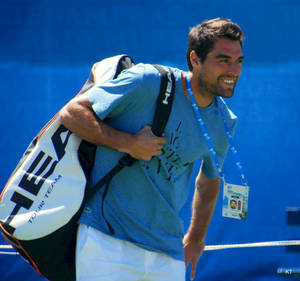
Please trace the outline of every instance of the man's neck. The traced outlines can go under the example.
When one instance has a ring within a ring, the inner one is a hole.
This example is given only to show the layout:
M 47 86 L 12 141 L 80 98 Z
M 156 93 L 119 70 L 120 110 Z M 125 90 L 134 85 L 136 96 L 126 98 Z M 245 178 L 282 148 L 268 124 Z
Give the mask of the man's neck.
M 215 97 L 208 93 L 207 93 L 199 88 L 199 84 L 196 77 L 190 72 L 182 72 L 182 83 L 183 91 L 187 99 L 190 100 L 188 95 L 186 77 L 188 75 L 190 82 L 192 91 L 198 107 L 203 107 L 203 108 L 207 107 L 213 102 Z

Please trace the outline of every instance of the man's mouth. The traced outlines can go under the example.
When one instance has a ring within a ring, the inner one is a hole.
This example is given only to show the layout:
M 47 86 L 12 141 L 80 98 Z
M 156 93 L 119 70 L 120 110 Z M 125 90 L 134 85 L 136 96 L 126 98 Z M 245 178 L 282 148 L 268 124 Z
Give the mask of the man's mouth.
M 226 85 L 230 86 L 234 86 L 236 84 L 237 78 L 233 77 L 221 77 L 220 80 Z
M 227 79 L 223 79 L 224 83 L 230 85 L 234 84 L 235 81 L 232 79 L 231 80 Z

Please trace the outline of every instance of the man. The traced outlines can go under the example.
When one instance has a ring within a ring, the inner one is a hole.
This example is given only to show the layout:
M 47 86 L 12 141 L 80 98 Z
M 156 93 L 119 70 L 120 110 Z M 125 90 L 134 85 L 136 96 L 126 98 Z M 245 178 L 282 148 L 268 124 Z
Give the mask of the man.
M 216 18 L 202 23 L 190 30 L 187 52 L 188 73 L 174 69 L 176 88 L 173 106 L 163 137 L 154 136 L 150 130 L 160 83 L 159 72 L 151 65 L 139 64 L 121 73 L 117 79 L 92 88 L 86 93 L 72 100 L 60 113 L 62 123 L 81 138 L 98 145 L 95 164 L 92 175 L 92 183 L 96 183 L 114 166 L 124 152 L 139 160 L 133 166 L 125 168 L 114 178 L 107 189 L 103 188 L 88 204 L 79 222 L 76 259 L 77 281 L 110 280 L 185 280 L 185 267 L 192 262 L 191 279 L 195 276 L 197 262 L 204 248 L 206 233 L 217 201 L 219 189 L 219 175 L 193 111 L 187 92 L 186 75 L 190 79 L 191 88 L 221 165 L 228 149 L 228 143 L 220 113 L 225 117 L 228 126 L 232 134 L 236 124 L 236 117 L 218 96 L 228 98 L 233 95 L 234 88 L 241 73 L 243 33 L 239 27 L 227 19 Z M 184 235 L 182 222 L 177 214 L 186 201 L 195 160 L 200 158 L 203 160 L 196 180 L 191 223 L 188 232 Z

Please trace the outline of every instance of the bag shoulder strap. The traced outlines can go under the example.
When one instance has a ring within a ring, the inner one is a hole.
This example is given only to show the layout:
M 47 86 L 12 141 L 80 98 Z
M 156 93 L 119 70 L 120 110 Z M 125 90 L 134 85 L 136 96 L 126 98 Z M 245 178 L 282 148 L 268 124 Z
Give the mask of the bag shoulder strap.
M 166 68 L 160 65 L 152 65 L 160 72 L 161 78 L 160 89 L 159 94 L 157 99 L 156 108 L 153 121 L 152 130 L 155 135 L 161 136 L 163 132 L 168 121 L 172 106 L 174 98 L 175 88 L 175 78 L 174 74 L 170 68 Z M 84 204 L 91 198 L 92 198 L 97 191 L 104 185 L 109 183 L 114 176 L 126 166 L 130 166 L 138 160 L 134 158 L 127 154 L 118 161 L 118 164 L 91 188 L 86 191 L 86 195 L 84 200 Z
M 175 87 L 175 79 L 174 74 L 170 68 L 166 69 L 166 68 L 160 65 L 152 65 L 160 72 L 161 78 L 161 82 L 159 95 L 157 101 L 156 108 L 152 125 L 152 129 L 153 133 L 157 136 L 161 136 L 163 132 L 168 121 L 172 106 L 174 97 Z

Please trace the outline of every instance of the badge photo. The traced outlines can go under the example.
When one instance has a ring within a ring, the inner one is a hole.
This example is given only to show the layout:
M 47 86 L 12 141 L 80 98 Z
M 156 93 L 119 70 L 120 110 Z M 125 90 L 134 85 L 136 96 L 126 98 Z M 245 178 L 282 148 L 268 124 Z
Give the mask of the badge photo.
M 240 219 L 245 219 L 247 218 L 248 210 L 248 201 L 249 187 L 244 185 L 239 185 L 229 184 L 225 182 L 224 181 L 223 194 L 223 200 L 222 215 L 225 217 Z

